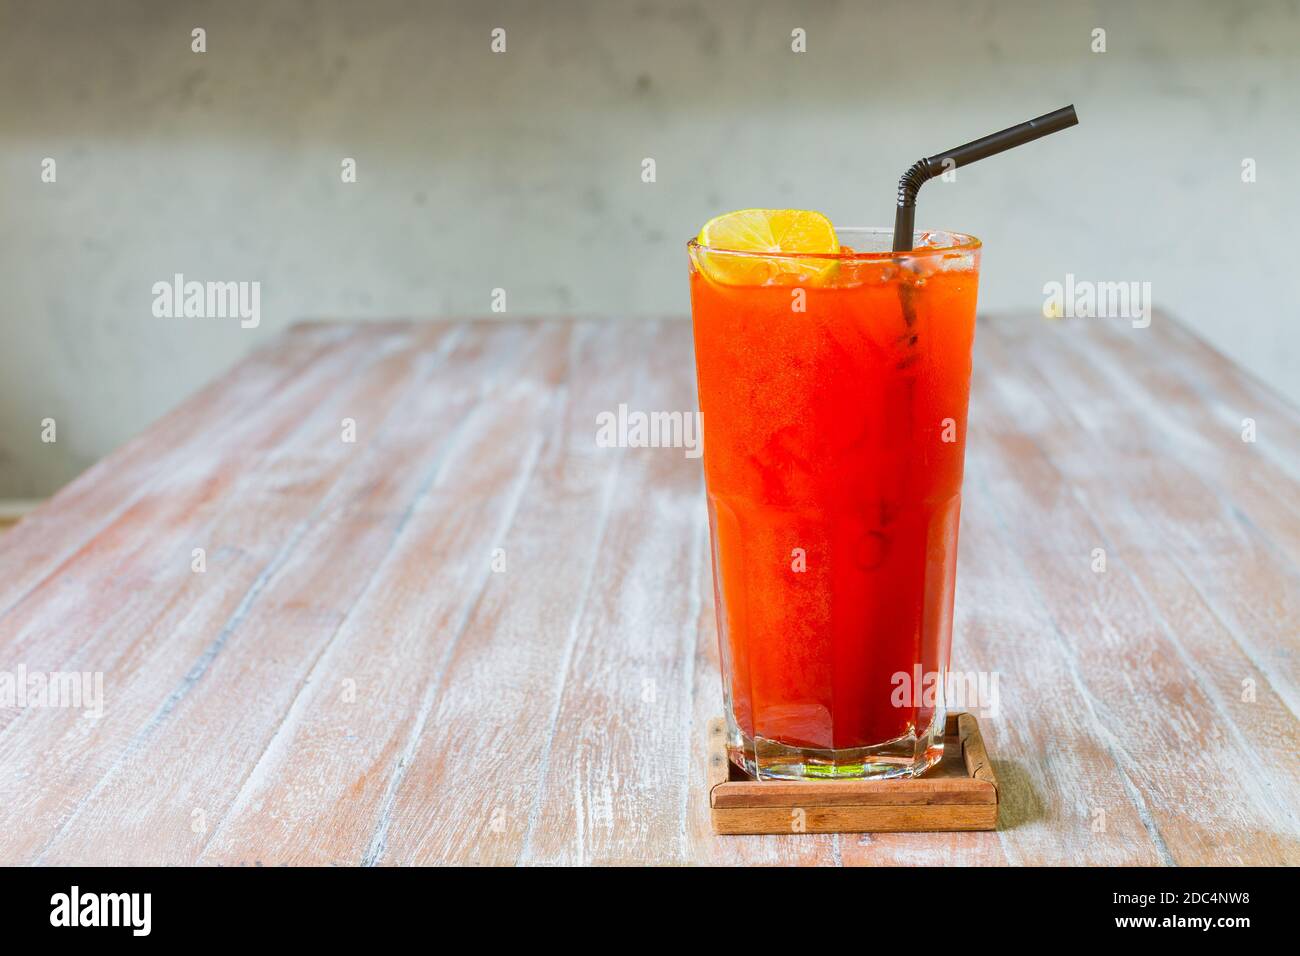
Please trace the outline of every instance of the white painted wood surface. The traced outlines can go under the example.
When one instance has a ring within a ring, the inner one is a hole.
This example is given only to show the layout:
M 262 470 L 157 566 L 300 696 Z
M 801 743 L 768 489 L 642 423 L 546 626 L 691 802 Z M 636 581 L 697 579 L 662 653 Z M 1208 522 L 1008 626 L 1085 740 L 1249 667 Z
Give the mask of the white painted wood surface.
M 101 672 L 103 716 L 69 707 L 0 707 L 0 863 L 598 863 L 1094 863 L 1300 863 L 1300 660 L 1300 423 L 1296 411 L 1162 316 L 1148 330 L 1103 321 L 981 320 L 977 341 L 958 579 L 955 667 L 1000 673 L 1001 714 L 980 720 L 1002 789 L 1001 829 L 991 833 L 717 837 L 709 831 L 705 727 L 721 706 L 701 471 L 680 449 L 597 448 L 596 413 L 613 409 L 684 410 L 695 408 L 689 326 L 679 321 L 305 324 L 249 359 L 0 536 L 0 673 Z M 1094 548 L 1106 550 L 1107 571 L 1092 571 Z M 194 548 L 204 549 L 206 571 L 192 571 Z M 1256 441 L 1241 440 L 1245 418 L 1255 421 Z

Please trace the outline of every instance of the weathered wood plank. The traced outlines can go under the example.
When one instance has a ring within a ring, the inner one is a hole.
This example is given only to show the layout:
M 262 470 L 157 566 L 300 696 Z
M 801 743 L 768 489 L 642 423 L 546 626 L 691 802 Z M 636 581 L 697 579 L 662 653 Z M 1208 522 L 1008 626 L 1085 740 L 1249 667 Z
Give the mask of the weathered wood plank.
M 347 336 L 330 336 L 339 347 L 321 361 L 321 370 L 263 399 L 260 415 L 244 411 L 221 438 L 212 435 L 206 448 L 212 459 L 202 460 L 198 449 L 191 450 L 190 460 L 137 492 L 126 482 L 131 503 L 105 524 L 48 529 L 55 538 L 76 542 L 57 575 L 45 575 L 0 620 L 0 660 L 32 671 L 95 670 L 106 671 L 106 694 L 115 678 L 129 676 L 136 669 L 187 666 L 164 655 L 153 659 L 158 644 L 185 620 L 204 622 L 225 606 L 231 611 L 263 567 L 259 541 L 273 554 L 293 522 L 274 486 L 263 490 L 252 476 L 256 466 L 304 424 L 304 407 L 314 407 L 338 389 L 339 377 L 404 346 L 410 332 L 399 332 L 380 342 L 344 344 Z M 58 718 L 39 710 L 0 709 L 0 759 L 11 745 L 7 730 L 18 721 L 52 721 Z M 195 547 L 208 549 L 217 569 L 231 571 L 211 578 L 191 571 Z M 216 527 L 226 527 L 235 539 L 225 556 L 212 544 Z M 251 508 L 236 507 L 251 493 L 266 505 L 264 529 Z M 236 522 L 253 519 L 247 526 L 214 523 L 223 514 L 233 515 Z M 34 549 L 39 559 L 61 548 L 43 543 Z M 266 538 L 242 535 L 241 526 L 254 535 L 260 527 Z M 102 733 L 111 723 L 95 725 Z
M 653 853 L 661 862 L 686 862 L 683 809 L 694 741 L 689 727 L 691 675 L 699 603 L 697 585 L 707 561 L 698 531 L 703 477 L 698 459 L 688 459 L 683 448 L 598 449 L 621 458 L 617 489 L 604 520 L 590 590 L 568 640 L 562 662 L 564 686 L 550 722 L 549 753 L 536 787 L 529 831 L 519 861 L 525 863 L 624 863 L 642 861 Z M 613 412 L 625 401 L 632 411 L 688 411 L 694 407 L 688 326 L 672 322 L 638 353 L 643 379 L 630 394 L 626 383 L 607 379 L 595 401 L 598 409 Z M 594 442 L 594 413 L 586 421 Z
M 0 619 L 43 580 L 76 554 L 78 549 L 123 514 L 158 479 L 165 481 L 171 471 L 185 468 L 199 450 L 214 451 L 241 437 L 238 424 L 265 406 L 271 398 L 287 390 L 308 390 L 322 383 L 334 384 L 341 372 L 344 352 L 353 335 L 351 328 L 304 325 L 256 352 L 159 421 L 153 427 L 83 473 L 33 513 L 0 542 Z
M 299 689 L 203 851 L 202 861 L 228 864 L 257 859 L 279 863 L 371 863 L 382 860 L 389 837 L 392 801 L 409 775 L 412 754 L 428 724 L 442 673 L 492 575 L 493 549 L 500 546 L 535 468 L 542 435 L 555 411 L 571 329 L 562 323 L 532 328 L 525 337 L 520 326 L 503 324 L 476 331 L 496 346 L 483 349 L 493 368 L 467 366 L 441 396 L 426 400 L 411 421 L 418 424 L 436 416 L 446 430 L 446 447 L 436 450 L 428 463 L 430 471 L 406 504 L 409 515 L 309 677 Z M 355 686 L 355 701 L 344 695 Z
M 641 355 L 657 343 L 653 326 L 631 330 L 582 325 L 573 343 L 562 407 L 556 407 L 523 503 L 502 542 L 506 569 L 490 578 L 440 681 L 434 713 L 412 757 L 408 773 L 393 802 L 388 842 L 379 863 L 515 863 L 528 836 L 533 800 L 549 753 L 549 729 L 564 682 L 565 646 L 590 595 L 606 523 L 629 452 L 595 447 L 596 414 L 610 407 L 610 388 L 618 384 L 624 401 L 637 401 L 645 390 L 645 375 L 637 373 Z
M 364 429 L 356 445 L 342 442 L 341 419 L 359 415 L 359 429 L 369 424 L 362 407 L 385 408 L 408 384 L 402 371 L 412 358 L 413 332 L 409 330 L 358 333 L 356 345 L 344 354 L 350 374 L 340 369 L 320 393 L 288 391 L 257 419 L 274 425 L 242 455 L 228 451 L 205 468 L 197 463 L 143 500 L 152 518 L 122 523 L 111 546 L 102 535 L 92 543 L 95 551 L 129 547 L 122 559 L 132 576 L 105 574 L 105 552 L 96 565 L 103 603 L 84 601 L 62 617 L 75 625 L 70 635 L 47 639 L 25 653 L 42 669 L 51 644 L 81 636 L 81 646 L 65 657 L 61 669 L 105 671 L 105 714 L 90 722 L 71 712 L 31 710 L 0 739 L 0 760 L 22 769 L 52 748 L 77 754 L 59 768 L 59 785 L 44 792 L 19 786 L 6 802 L 5 811 L 42 825 L 11 836 L 2 852 L 39 853 L 58 843 L 74 818 L 91 819 L 80 832 L 97 833 L 96 820 L 124 828 L 148 811 L 149 801 L 126 800 L 119 813 L 110 809 L 115 787 L 147 789 L 154 801 L 167 799 L 153 774 L 131 775 L 150 759 L 177 773 L 201 755 L 215 761 L 244 741 L 226 733 L 227 716 L 260 703 L 236 693 L 223 702 L 224 711 L 205 724 L 181 724 L 186 741 L 171 750 L 164 730 L 177 725 L 174 712 L 194 691 L 208 688 L 211 663 L 236 657 L 242 670 L 262 671 L 256 652 L 221 656 L 231 640 L 243 640 L 248 611 L 321 514 L 317 505 L 367 441 Z M 170 827 L 143 827 L 132 851 L 150 862 L 178 862 L 173 856 L 155 856 L 164 838 L 180 833 L 192 838 L 191 822 L 173 816 Z M 220 739 L 204 753 L 187 750 L 188 740 L 207 732 Z M 192 572 L 191 547 L 207 548 L 207 571 Z M 185 817 L 205 805 L 200 801 L 185 807 L 169 803 L 169 812 Z M 54 580 L 74 588 L 79 576 L 67 570 Z M 188 785 L 205 786 L 209 782 L 199 773 Z M 111 602 L 112 591 L 121 585 L 127 593 Z M 83 611 L 107 620 L 78 620 Z M 44 626 L 46 617 L 35 613 L 35 624 Z M 221 489 L 203 498 L 201 489 Z
M 1159 463 L 1146 449 L 1123 450 L 1094 436 L 1068 413 L 1076 403 L 1052 402 L 1052 387 L 1062 387 L 1063 369 L 1059 376 L 976 378 L 982 420 L 1000 453 L 986 458 L 1003 492 L 1002 519 L 1024 558 L 1024 570 L 1050 609 L 1056 638 L 1067 645 L 1082 696 L 1091 710 L 1090 731 L 1109 746 L 1132 802 L 1167 862 L 1199 864 L 1257 861 L 1279 863 L 1294 857 L 1295 806 L 1281 806 L 1268 782 L 1276 767 L 1261 765 L 1224 709 L 1225 703 L 1188 654 L 1175 626 L 1151 603 L 1141 584 L 1147 568 L 1170 562 L 1170 555 L 1149 548 L 1130 556 L 1113 543 L 1111 534 L 1129 534 L 1127 541 L 1169 540 L 1170 526 L 1152 520 L 1156 507 L 1133 507 Z M 979 356 L 991 355 L 1005 365 L 1018 357 L 997 331 L 981 339 Z M 1170 487 L 1191 495 L 1192 484 L 1156 478 L 1166 500 Z M 1106 549 L 1106 572 L 1093 571 L 1096 547 Z M 1283 760 L 1283 777 L 1294 774 L 1294 762 Z M 1234 794 L 1230 805 L 1218 799 L 1224 793 Z M 1261 834 L 1278 835 L 1260 847 Z
M 1215 365 L 1202 371 L 1189 360 L 1180 343 L 1188 334 L 1159 313 L 1148 328 L 1138 329 L 1100 320 L 1084 334 L 1068 334 L 1071 326 L 1001 320 L 993 324 L 1017 352 L 1023 349 L 1029 375 L 1040 369 L 1039 358 L 1057 368 L 1066 363 L 1082 381 L 1074 393 L 1073 417 L 1090 427 L 1105 429 L 1107 440 L 1128 451 L 1162 449 L 1161 460 L 1192 475 L 1198 484 L 1214 491 L 1237 523 L 1247 523 L 1262 545 L 1285 556 L 1289 574 L 1300 568 L 1300 428 L 1294 426 L 1300 415 L 1277 416 L 1278 399 L 1268 400 L 1259 387 L 1238 375 L 1221 373 Z M 1232 386 L 1230 393 L 1207 400 L 1202 374 Z M 1242 440 L 1247 418 L 1255 423 L 1254 441 Z M 1128 424 L 1137 417 L 1150 427 L 1135 428 Z
M 977 342 L 956 602 L 954 667 L 1000 674 L 1000 713 L 979 718 L 1001 789 L 999 832 L 718 836 L 710 831 L 707 724 L 722 708 L 700 463 L 673 449 L 596 448 L 595 413 L 618 407 L 684 411 L 695 408 L 689 328 L 685 323 L 390 323 L 305 325 L 251 357 L 0 536 L 0 670 L 104 672 L 104 716 L 57 708 L 0 708 L 0 863 L 814 863 L 818 864 L 1299 863 L 1300 426 L 1295 411 L 1161 315 L 1146 331 L 1095 322 L 982 321 Z M 357 442 L 340 441 L 341 418 L 357 419 Z M 1245 417 L 1257 422 L 1258 442 L 1240 440 Z M 191 571 L 193 548 L 206 548 L 206 572 Z M 1092 571 L 1093 548 L 1106 549 L 1106 572 Z

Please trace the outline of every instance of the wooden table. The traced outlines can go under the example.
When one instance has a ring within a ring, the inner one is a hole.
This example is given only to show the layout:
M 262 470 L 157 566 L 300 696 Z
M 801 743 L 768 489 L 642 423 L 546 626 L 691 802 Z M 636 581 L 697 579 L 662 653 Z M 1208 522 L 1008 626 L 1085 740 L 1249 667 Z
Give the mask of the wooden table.
M 997 833 L 718 837 L 709 832 L 704 729 L 721 705 L 701 466 L 678 450 L 597 448 L 596 413 L 607 410 L 694 408 L 690 329 L 685 323 L 498 322 L 300 326 L 242 363 L 0 537 L 0 671 L 103 673 L 103 715 L 52 707 L 0 708 L 0 863 L 496 863 L 1179 864 L 1300 862 L 1300 742 L 1297 641 L 1300 624 L 1300 424 L 1295 411 L 1165 317 L 1146 330 L 1107 320 L 982 319 L 978 339 L 962 528 L 954 667 L 1000 672 L 1001 714 L 982 723 L 1003 793 Z M 1256 441 L 1242 441 L 1245 418 L 1255 421 Z

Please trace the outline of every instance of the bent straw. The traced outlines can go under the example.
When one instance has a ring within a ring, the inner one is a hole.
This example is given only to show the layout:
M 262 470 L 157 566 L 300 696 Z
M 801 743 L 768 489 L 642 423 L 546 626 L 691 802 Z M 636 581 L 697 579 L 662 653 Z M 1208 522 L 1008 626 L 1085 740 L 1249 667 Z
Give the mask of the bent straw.
M 924 183 L 949 169 L 966 165 L 1077 124 L 1078 120 L 1073 104 L 938 154 L 919 160 L 904 173 L 899 182 L 893 241 L 893 252 L 910 251 L 913 247 L 915 208 L 917 194 Z
M 907 252 L 913 249 L 915 207 L 917 194 L 923 184 L 948 169 L 966 165 L 1077 124 L 1078 120 L 1074 107 L 1070 105 L 947 151 L 919 160 L 900 177 L 893 241 L 893 252 Z M 900 340 L 907 343 L 906 354 L 896 366 L 902 373 L 897 386 L 906 393 L 905 401 L 911 411 L 910 426 L 916 428 L 914 396 L 917 386 L 916 376 L 905 371 L 917 362 L 919 356 L 915 288 L 911 282 L 903 281 L 898 290 L 906 330 Z M 891 509 L 886 502 L 902 500 L 905 488 L 913 481 L 910 466 L 898 473 L 892 495 L 881 502 L 881 533 L 887 535 Z M 904 270 L 913 271 L 908 259 L 903 259 L 900 264 Z

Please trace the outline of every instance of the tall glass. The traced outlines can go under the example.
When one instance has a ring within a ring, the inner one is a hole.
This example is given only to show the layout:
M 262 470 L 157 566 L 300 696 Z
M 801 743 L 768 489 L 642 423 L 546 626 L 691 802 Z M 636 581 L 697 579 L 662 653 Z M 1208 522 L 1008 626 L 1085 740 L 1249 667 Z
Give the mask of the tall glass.
M 980 249 L 974 237 L 947 233 L 917 234 L 918 249 L 893 254 L 890 229 L 841 229 L 839 256 L 726 252 L 690 243 L 690 284 L 719 635 L 731 760 L 758 778 L 883 777 L 920 774 L 942 756 L 964 450 Z

